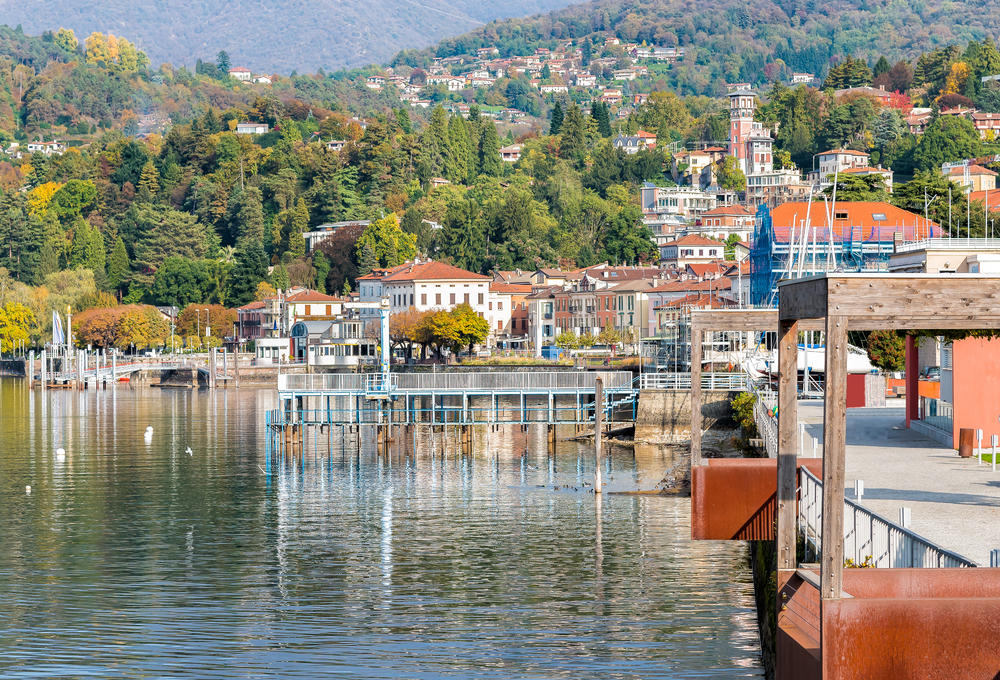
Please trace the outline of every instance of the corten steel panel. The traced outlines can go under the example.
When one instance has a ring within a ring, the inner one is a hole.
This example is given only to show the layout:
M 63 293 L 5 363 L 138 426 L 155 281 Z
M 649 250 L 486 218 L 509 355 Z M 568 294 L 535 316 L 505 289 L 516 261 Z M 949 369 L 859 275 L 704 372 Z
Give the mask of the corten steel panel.
M 846 408 L 863 407 L 866 405 L 865 384 L 865 374 L 849 374 L 847 377 L 846 394 Z
M 696 540 L 774 540 L 777 479 L 777 460 L 768 459 L 709 459 L 706 465 L 693 468 L 691 489 L 692 501 L 691 536 Z M 806 465 L 814 474 L 821 475 L 822 459 L 799 459 L 799 465 Z
M 777 623 L 775 668 L 776 680 L 819 680 L 822 672 L 820 650 L 820 601 L 818 588 L 802 579 L 796 572 L 783 570 L 778 573 L 778 586 L 779 610 Z M 818 574 L 813 575 L 818 581 Z

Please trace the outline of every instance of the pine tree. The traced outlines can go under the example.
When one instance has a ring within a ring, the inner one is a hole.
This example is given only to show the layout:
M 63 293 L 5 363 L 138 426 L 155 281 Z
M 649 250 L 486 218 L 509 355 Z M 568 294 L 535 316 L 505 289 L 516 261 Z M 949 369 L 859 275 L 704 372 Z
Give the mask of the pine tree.
M 502 162 L 499 149 L 500 149 L 499 140 L 495 126 L 490 120 L 484 124 L 478 152 L 479 168 L 480 174 L 498 178 L 502 173 Z
M 158 194 L 160 189 L 159 174 L 151 159 L 144 164 L 141 173 L 137 193 L 137 199 L 142 201 L 149 202 L 153 200 Z
M 886 57 L 883 54 L 876 63 L 872 71 L 874 79 L 883 74 L 888 72 L 891 68 L 890 64 Z
M 610 137 L 612 133 L 610 118 L 610 112 L 608 106 L 604 102 L 598 101 L 592 102 L 591 115 L 597 124 L 597 129 L 600 135 L 604 137 Z
M 360 251 L 358 261 L 358 273 L 363 276 L 368 274 L 374 269 L 377 264 L 376 256 L 374 249 L 370 243 L 366 243 Z
M 585 141 L 586 122 L 578 105 L 572 104 L 567 112 L 560 128 L 561 139 L 560 144 L 560 158 L 574 158 L 582 152 Z
M 549 134 L 554 135 L 559 133 L 563 123 L 564 115 L 560 101 L 556 101 L 551 111 L 550 118 L 550 125 Z
M 123 240 L 120 235 L 115 240 L 108 264 L 107 269 L 107 278 L 110 290 L 121 290 L 128 277 L 129 271 L 129 263 L 127 251 Z
M 312 263 L 316 271 L 316 287 L 319 292 L 326 293 L 326 282 L 330 269 L 330 260 L 320 249 L 313 252 Z
M 299 258 L 305 256 L 305 241 L 302 234 L 308 229 L 309 221 L 309 214 L 304 200 L 300 196 L 294 208 L 289 211 L 289 216 L 287 222 L 287 232 L 285 236 L 287 240 L 287 250 L 293 258 Z
M 236 263 L 230 273 L 228 280 L 228 292 L 226 299 L 229 304 L 237 306 L 243 305 L 253 301 L 258 284 L 266 278 L 268 273 L 267 257 L 259 242 L 246 242 L 236 254 Z

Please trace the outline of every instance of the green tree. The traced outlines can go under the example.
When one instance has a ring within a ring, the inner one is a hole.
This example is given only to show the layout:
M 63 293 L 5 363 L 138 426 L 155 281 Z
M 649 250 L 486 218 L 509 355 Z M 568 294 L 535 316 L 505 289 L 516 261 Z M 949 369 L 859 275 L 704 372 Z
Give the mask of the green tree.
M 327 293 L 326 281 L 329 274 L 331 265 L 328 257 L 320 250 L 315 250 L 312 255 L 312 264 L 316 271 L 316 286 L 318 291 L 322 293 Z
M 868 356 L 872 365 L 889 372 L 904 370 L 905 358 L 905 343 L 902 337 L 895 331 L 877 331 L 869 332 L 866 345 Z
M 135 247 L 135 256 L 134 261 L 136 272 L 134 279 L 144 286 L 149 286 L 157 269 L 168 256 L 179 256 L 199 260 L 209 252 L 209 234 L 205 225 L 201 224 L 194 215 L 174 210 L 165 206 L 146 204 L 136 204 L 134 208 L 134 217 L 139 239 Z
M 555 346 L 565 349 L 577 349 L 580 345 L 580 339 L 576 334 L 570 331 L 564 331 L 555 336 Z
M 192 303 L 201 303 L 206 301 L 206 294 L 205 290 L 208 283 L 207 272 L 201 262 L 181 257 L 168 257 L 157 270 L 150 291 L 150 295 L 154 304 L 161 305 L 170 305 L 182 308 Z
M 130 271 L 128 255 L 122 236 L 118 235 L 115 240 L 110 257 L 107 264 L 107 280 L 109 288 L 114 291 L 120 291 L 124 286 L 127 281 Z
M 229 303 L 235 306 L 244 305 L 254 300 L 257 287 L 259 283 L 267 278 L 268 272 L 267 256 L 260 243 L 251 241 L 246 243 L 237 250 L 235 264 L 228 279 L 228 292 L 226 298 Z
M 981 149 L 981 141 L 973 123 L 969 120 L 955 116 L 941 116 L 932 121 L 918 141 L 914 154 L 914 164 L 917 169 L 928 170 L 939 168 L 943 163 L 976 157 Z
M 485 121 L 479 143 L 478 158 L 479 174 L 495 177 L 502 175 L 502 161 L 500 155 L 500 145 L 495 126 L 492 121 Z
M 550 119 L 549 134 L 554 135 L 559 134 L 564 119 L 564 115 L 561 103 L 557 99 L 552 108 L 550 114 Z
M 81 218 L 75 223 L 74 234 L 70 254 L 70 266 L 74 268 L 84 268 L 89 269 L 103 278 L 104 274 L 106 254 L 104 240 L 100 231 Z
M 148 202 L 153 200 L 159 192 L 160 188 L 159 174 L 156 168 L 150 159 L 143 167 L 140 176 L 139 184 L 137 188 L 137 199 Z
M 888 201 L 890 197 L 885 185 L 885 181 L 882 175 L 874 174 L 859 176 L 852 174 L 838 174 L 836 184 L 837 192 L 836 196 L 838 201 Z M 833 193 L 832 185 L 823 190 L 825 194 L 832 197 Z M 832 177 L 828 178 L 832 183 Z
M 225 50 L 220 50 L 216 56 L 216 62 L 220 77 L 227 77 L 231 66 L 230 58 L 228 54 Z
M 821 89 L 839 89 L 857 87 L 870 84 L 873 78 L 873 74 L 871 70 L 863 60 L 854 58 L 849 55 L 842 61 L 829 69 Z
M 17 348 L 26 346 L 36 325 L 36 319 L 34 314 L 28 306 L 15 302 L 8 302 L 0 308 L 0 353 L 13 351 Z
M 449 313 L 453 320 L 454 330 L 459 346 L 467 346 L 470 354 L 473 350 L 475 345 L 483 343 L 489 335 L 489 323 L 477 313 L 473 309 L 469 304 L 463 303 L 458 305 Z
M 598 133 L 605 138 L 612 136 L 612 132 L 609 107 L 603 101 L 597 100 L 591 102 L 591 117 L 596 121 Z
M 746 176 L 740 168 L 737 159 L 732 156 L 726 156 L 722 164 L 718 167 L 717 180 L 720 187 L 726 190 L 736 192 L 741 192 L 746 191 L 747 183 Z
M 560 127 L 560 157 L 568 159 L 576 159 L 583 154 L 586 139 L 586 124 L 580 108 L 575 103 L 570 106 Z
M 72 29 L 60 28 L 56 33 L 54 37 L 54 43 L 63 49 L 69 52 L 76 52 L 79 43 Z
M 384 267 L 393 267 L 413 258 L 416 254 L 416 237 L 401 230 L 398 218 L 395 213 L 391 213 L 387 216 L 373 221 L 364 229 L 355 246 L 355 251 L 360 263 L 365 249 L 369 247 L 374 256 L 375 262 L 373 266 Z

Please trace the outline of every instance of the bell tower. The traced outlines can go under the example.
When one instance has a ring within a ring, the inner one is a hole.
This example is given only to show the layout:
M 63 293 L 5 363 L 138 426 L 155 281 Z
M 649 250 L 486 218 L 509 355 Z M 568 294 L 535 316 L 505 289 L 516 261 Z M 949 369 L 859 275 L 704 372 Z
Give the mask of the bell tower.
M 729 155 L 736 157 L 745 173 L 748 149 L 748 142 L 752 133 L 755 108 L 755 99 L 754 94 L 751 90 L 744 88 L 739 88 L 729 92 L 730 104 L 730 118 Z

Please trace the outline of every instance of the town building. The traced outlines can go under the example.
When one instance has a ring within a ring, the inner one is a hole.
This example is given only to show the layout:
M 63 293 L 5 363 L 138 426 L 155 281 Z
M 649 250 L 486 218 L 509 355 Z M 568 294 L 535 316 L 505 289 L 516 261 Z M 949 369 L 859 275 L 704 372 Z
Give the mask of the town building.
M 718 206 L 718 194 L 691 187 L 660 187 L 647 182 L 640 188 L 640 202 L 643 213 L 647 215 L 659 215 L 664 214 L 679 215 L 687 219 L 695 219 L 705 212 Z
M 502 161 L 510 163 L 516 163 L 520 158 L 522 146 L 518 144 L 501 147 L 499 151 Z
M 957 184 L 967 195 L 972 192 L 983 193 L 995 190 L 997 173 L 977 164 L 971 164 L 963 162 L 959 165 L 946 164 L 943 168 L 943 174 L 949 179 Z
M 723 241 L 735 234 L 742 241 L 749 241 L 754 227 L 755 213 L 744 206 L 737 205 L 721 206 L 702 213 L 699 230 L 703 236 L 713 238 Z
M 233 67 L 228 70 L 228 75 L 233 78 L 241 82 L 250 82 L 252 79 L 252 72 L 248 69 L 244 67 Z
M 1000 113 L 988 112 L 975 112 L 969 116 L 982 140 L 993 141 L 1000 137 Z
M 819 202 L 793 202 L 781 204 L 775 208 L 760 207 L 751 245 L 751 303 L 772 306 L 777 300 L 777 281 L 782 278 L 793 278 L 834 271 L 885 271 L 897 240 L 910 241 L 941 236 L 940 225 L 919 215 L 883 202 L 858 202 L 838 201 L 834 206 Z
M 311 253 L 324 241 L 330 238 L 342 228 L 355 226 L 364 228 L 370 224 L 370 220 L 351 220 L 333 223 L 327 223 L 319 225 L 313 230 L 303 233 L 303 237 L 306 243 L 306 252 Z
M 39 153 L 45 156 L 60 156 L 67 150 L 65 145 L 56 141 L 45 142 L 41 141 L 30 142 L 26 145 L 26 149 L 29 154 Z
M 237 123 L 235 131 L 238 134 L 262 135 L 269 133 L 269 125 L 265 123 L 247 122 Z
M 834 149 L 819 153 L 814 156 L 814 168 L 807 178 L 815 182 L 824 183 L 828 185 L 832 184 L 832 179 L 835 174 L 854 168 L 866 168 L 870 166 L 870 155 L 866 152 L 847 149 Z
M 725 249 L 725 244 L 715 240 L 696 235 L 689 235 L 664 243 L 660 248 L 660 266 L 672 266 L 683 267 L 689 264 L 696 264 L 707 263 L 724 259 Z
M 642 150 L 652 150 L 656 148 L 657 139 L 656 135 L 639 129 L 635 135 L 618 135 L 613 141 L 614 148 L 623 150 L 625 153 L 630 155 L 635 154 Z

